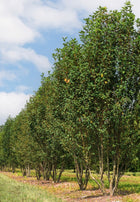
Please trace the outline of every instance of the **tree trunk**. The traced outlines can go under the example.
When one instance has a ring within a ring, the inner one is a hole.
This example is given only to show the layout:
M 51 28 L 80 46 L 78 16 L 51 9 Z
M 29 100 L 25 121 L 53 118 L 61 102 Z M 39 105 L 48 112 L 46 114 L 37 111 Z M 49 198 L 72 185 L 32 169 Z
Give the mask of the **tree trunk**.
M 100 177 L 101 187 L 100 188 L 103 194 L 105 194 L 104 182 L 103 178 L 104 172 L 104 163 L 103 159 L 104 161 L 103 157 L 104 159 L 104 154 L 103 149 L 104 151 L 103 142 L 103 135 L 101 134 L 100 140 L 100 144 L 98 148 L 99 156 L 99 169 Z
M 110 167 L 109 156 L 109 152 L 107 150 L 107 176 L 109 184 L 110 184 Z
M 12 166 L 12 172 L 15 173 L 15 166 Z
M 26 168 L 26 173 L 27 177 L 30 177 L 30 165 L 28 163 L 28 166 Z
M 50 179 L 51 171 L 51 165 L 48 161 L 47 163 L 44 162 L 40 165 L 42 166 L 43 178 L 45 180 L 49 180 Z
M 98 181 L 92 174 L 90 168 L 89 170 L 90 176 L 95 182 L 99 187 L 99 189 L 102 191 L 100 192 L 104 192 L 102 190 L 102 186 L 101 185 Z
M 26 176 L 26 171 L 25 167 L 23 168 L 22 169 L 22 175 L 25 176 Z
M 75 157 L 74 162 L 75 160 L 76 175 L 78 183 L 80 190 L 85 190 L 87 186 L 89 179 L 90 176 L 89 169 L 87 166 L 85 169 L 85 178 L 84 175 L 83 165 L 80 161 L 79 163 L 78 161 Z M 83 179 L 84 178 L 86 179 Z
M 115 192 L 117 189 L 119 181 L 121 177 L 120 173 L 119 172 L 119 159 L 116 160 L 115 158 L 113 165 L 113 172 L 112 179 L 110 181 L 110 196 L 113 196 Z
M 60 170 L 57 181 L 58 184 L 60 181 L 60 179 L 64 170 L 64 161 L 63 163 Z
M 40 165 L 37 165 L 39 166 L 35 168 L 36 174 L 37 181 L 38 180 L 40 180 L 41 176 L 41 172 Z
M 52 166 L 51 178 L 52 177 L 54 183 L 56 183 L 57 175 L 56 165 L 54 163 Z

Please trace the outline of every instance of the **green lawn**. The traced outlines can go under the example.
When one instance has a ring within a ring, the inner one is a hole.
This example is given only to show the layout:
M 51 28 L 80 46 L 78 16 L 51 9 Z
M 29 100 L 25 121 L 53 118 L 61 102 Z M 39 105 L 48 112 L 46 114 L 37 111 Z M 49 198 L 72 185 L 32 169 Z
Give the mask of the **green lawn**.
M 58 201 L 60 202 L 61 200 L 47 194 L 46 191 L 40 189 L 33 186 L 18 182 L 0 173 L 0 202 L 53 202 Z

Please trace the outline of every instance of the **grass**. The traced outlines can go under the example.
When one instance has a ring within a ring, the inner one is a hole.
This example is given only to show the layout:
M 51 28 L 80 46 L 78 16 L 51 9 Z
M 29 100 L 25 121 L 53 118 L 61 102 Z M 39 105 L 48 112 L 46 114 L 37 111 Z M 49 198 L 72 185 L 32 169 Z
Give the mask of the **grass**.
M 140 172 L 134 172 L 136 173 L 130 172 L 126 172 L 124 176 L 121 179 L 119 183 L 118 190 L 117 196 L 118 195 L 123 196 L 122 202 L 139 202 L 140 200 Z M 76 177 L 74 172 L 70 170 L 64 172 L 62 177 L 62 181 L 72 182 L 76 182 Z M 94 190 L 98 189 L 98 187 L 96 183 L 91 179 L 90 178 L 88 185 L 87 190 Z M 109 186 L 108 181 L 107 182 L 107 178 L 105 175 L 104 180 L 105 186 L 108 190 Z M 75 187 L 75 192 L 77 189 L 77 187 Z M 93 174 L 95 178 L 97 176 Z M 136 200 L 135 198 L 136 196 Z
M 118 189 L 122 192 L 125 191 L 123 192 L 134 193 L 140 193 L 140 172 L 134 172 L 136 173 L 130 172 L 126 172 L 124 176 L 121 179 L 119 183 L 119 185 Z M 76 175 L 72 170 L 66 170 L 63 174 L 61 180 L 61 181 L 66 182 L 77 182 Z M 91 186 L 95 189 L 98 188 L 97 184 L 91 179 L 90 179 L 88 184 L 89 184 L 90 188 Z M 105 187 L 108 188 L 109 188 L 109 186 L 108 181 L 106 175 L 104 178 Z M 96 175 L 93 176 L 96 177 Z
M 33 187 L 26 188 L 26 189 L 28 193 L 29 188 L 31 189 L 28 194 L 28 198 L 26 199 L 23 198 L 22 202 L 23 201 L 43 201 L 56 201 L 56 199 L 48 199 L 46 198 L 50 197 L 46 192 L 45 190 L 52 195 L 59 197 L 63 199 L 67 199 L 68 198 L 73 201 L 73 199 L 77 200 L 77 198 L 79 199 L 80 197 L 88 195 L 96 197 L 98 195 L 100 195 L 97 184 L 91 179 L 89 181 L 86 191 L 80 191 L 77 182 L 76 177 L 76 173 L 73 172 L 73 170 L 65 170 L 62 175 L 61 181 L 62 182 L 57 184 L 53 183 L 51 179 L 49 183 L 42 184 L 40 183 L 37 185 L 42 189 L 35 189 L 35 186 Z M 128 172 L 130 173 L 125 173 L 125 175 L 121 178 L 118 189 L 118 192 L 116 196 L 121 197 L 121 201 L 124 202 L 139 202 L 140 200 L 140 173 L 136 173 Z M 27 177 L 22 177 L 23 181 L 27 182 L 31 180 L 35 181 L 35 171 L 31 169 L 31 176 L 33 176 L 29 178 Z M 13 175 L 19 179 L 21 179 L 22 174 L 20 170 L 16 170 L 16 173 L 12 174 L 12 173 L 8 176 Z M 106 189 L 110 188 L 109 187 L 106 175 L 104 179 Z M 7 199 L 7 200 L 0 201 L 0 202 L 11 201 Z M 0 191 L 1 189 L 1 180 L 0 182 Z M 21 201 L 19 200 L 11 200 L 14 201 Z M 35 199 L 33 199 L 34 194 L 35 195 Z M 23 194 L 26 191 L 22 191 Z M 38 198 L 38 193 L 39 193 L 39 197 Z M 96 175 L 92 174 L 96 177 Z M 116 199 L 113 200 L 117 201 Z
M 125 175 L 132 176 L 140 176 L 140 172 L 126 172 Z
M 33 186 L 18 182 L 0 173 L 0 202 L 50 202 L 61 201 L 61 200 L 54 197 L 49 194 L 45 191 Z
M 127 175 L 123 176 L 119 183 L 118 189 L 122 192 L 126 193 L 125 192 L 130 194 L 131 193 L 139 193 L 140 195 L 140 176 L 132 176 L 134 175 L 130 176 L 125 176 Z

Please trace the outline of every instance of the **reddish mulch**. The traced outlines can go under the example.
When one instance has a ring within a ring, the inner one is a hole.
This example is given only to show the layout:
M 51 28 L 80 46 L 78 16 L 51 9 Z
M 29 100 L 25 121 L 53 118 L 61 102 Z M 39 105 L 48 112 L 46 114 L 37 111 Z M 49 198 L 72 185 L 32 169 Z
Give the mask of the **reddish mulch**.
M 27 183 L 41 188 L 45 190 L 59 198 L 60 198 L 64 201 L 71 202 L 77 202 L 75 201 L 84 202 L 123 202 L 123 201 L 127 202 L 127 200 L 132 199 L 135 201 L 133 202 L 140 202 L 140 195 L 138 194 L 131 194 L 123 193 L 120 195 L 118 195 L 111 197 L 109 195 L 103 196 L 100 190 L 91 190 L 89 189 L 84 191 L 80 191 L 78 186 L 77 183 L 73 182 L 66 182 L 54 183 L 51 181 L 40 180 L 36 180 L 36 178 L 32 177 L 26 177 L 18 176 L 15 172 L 14 174 L 10 172 L 0 172 L 15 180 L 23 183 Z

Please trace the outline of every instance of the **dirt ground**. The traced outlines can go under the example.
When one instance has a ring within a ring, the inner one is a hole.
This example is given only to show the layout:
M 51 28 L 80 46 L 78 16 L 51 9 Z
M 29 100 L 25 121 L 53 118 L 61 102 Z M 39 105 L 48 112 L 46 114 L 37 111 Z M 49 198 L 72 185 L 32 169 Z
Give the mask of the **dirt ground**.
M 140 196 L 139 194 L 135 194 L 121 193 L 120 195 L 116 195 L 112 197 L 111 197 L 107 194 L 106 196 L 102 196 L 101 192 L 98 190 L 93 190 L 88 189 L 84 191 L 80 191 L 78 186 L 77 183 L 73 182 L 66 182 L 54 183 L 51 181 L 40 180 L 36 180 L 36 178 L 32 177 L 26 177 L 18 176 L 16 173 L 14 174 L 10 172 L 1 172 L 4 174 L 8 176 L 13 179 L 23 183 L 26 183 L 37 186 L 45 190 L 49 193 L 56 196 L 57 197 L 62 199 L 62 201 L 71 202 L 95 202 L 133 202 L 140 202 Z

